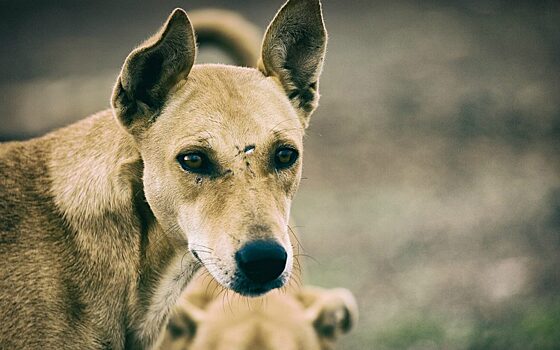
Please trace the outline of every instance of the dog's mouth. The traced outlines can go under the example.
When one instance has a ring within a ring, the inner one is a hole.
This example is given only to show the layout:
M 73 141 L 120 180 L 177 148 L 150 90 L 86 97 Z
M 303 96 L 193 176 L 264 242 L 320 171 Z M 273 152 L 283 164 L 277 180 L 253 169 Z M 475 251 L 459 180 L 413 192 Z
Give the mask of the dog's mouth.
M 214 277 L 220 284 L 244 296 L 258 296 L 264 294 L 273 289 L 280 288 L 284 286 L 289 277 L 288 259 L 288 255 L 284 248 L 275 241 L 267 240 L 258 240 L 246 244 L 236 252 L 234 257 L 235 267 L 233 271 L 219 264 L 220 259 L 215 257 L 201 258 L 197 250 L 191 250 L 193 255 Z M 208 259 L 208 264 L 204 261 Z
M 281 276 L 271 281 L 264 283 L 257 283 L 250 280 L 238 272 L 234 277 L 233 281 L 230 285 L 230 288 L 241 295 L 249 297 L 256 297 L 264 294 L 274 289 L 280 288 L 284 286 L 286 278 L 284 278 Z

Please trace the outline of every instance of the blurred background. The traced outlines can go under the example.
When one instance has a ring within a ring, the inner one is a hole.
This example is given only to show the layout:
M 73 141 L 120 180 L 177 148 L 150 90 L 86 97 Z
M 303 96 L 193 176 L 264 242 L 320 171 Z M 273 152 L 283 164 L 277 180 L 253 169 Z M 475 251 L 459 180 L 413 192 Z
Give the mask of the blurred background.
M 356 294 L 362 315 L 358 327 L 340 342 L 339 349 L 559 349 L 560 341 L 560 1 L 360 1 L 324 0 L 325 21 L 331 38 L 321 85 L 322 99 L 306 138 L 304 179 L 293 210 L 306 252 L 307 282 L 327 287 L 345 286 Z M 127 53 L 159 27 L 173 7 L 189 9 L 210 6 L 235 9 L 264 29 L 283 1 L 170 0 L 148 1 L 71 0 L 59 1 L 0 0 L 0 140 L 25 139 L 67 124 L 107 107 L 112 86 Z M 228 62 L 215 51 L 206 51 L 202 59 Z

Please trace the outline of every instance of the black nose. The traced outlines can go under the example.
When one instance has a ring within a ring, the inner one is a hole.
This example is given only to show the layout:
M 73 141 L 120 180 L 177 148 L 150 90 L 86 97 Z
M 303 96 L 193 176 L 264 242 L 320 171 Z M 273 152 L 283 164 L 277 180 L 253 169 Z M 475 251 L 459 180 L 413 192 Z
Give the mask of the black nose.
M 264 283 L 272 281 L 279 277 L 284 270 L 286 264 L 287 254 L 283 247 L 273 241 L 268 241 L 262 240 L 249 243 L 243 247 L 236 253 L 235 257 L 239 268 L 249 280 L 258 283 Z

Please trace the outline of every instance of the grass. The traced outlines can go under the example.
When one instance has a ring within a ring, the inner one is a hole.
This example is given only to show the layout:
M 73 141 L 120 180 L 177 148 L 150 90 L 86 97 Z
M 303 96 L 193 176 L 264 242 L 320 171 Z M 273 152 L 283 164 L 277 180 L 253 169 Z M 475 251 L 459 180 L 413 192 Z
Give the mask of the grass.
M 542 301 L 536 302 L 522 302 L 508 305 L 507 310 L 500 312 L 498 317 L 492 317 L 481 321 L 473 333 L 472 340 L 469 349 L 474 350 L 484 350 L 488 349 L 497 350 L 533 349 L 544 350 L 560 349 L 560 301 L 550 301 L 546 302 Z

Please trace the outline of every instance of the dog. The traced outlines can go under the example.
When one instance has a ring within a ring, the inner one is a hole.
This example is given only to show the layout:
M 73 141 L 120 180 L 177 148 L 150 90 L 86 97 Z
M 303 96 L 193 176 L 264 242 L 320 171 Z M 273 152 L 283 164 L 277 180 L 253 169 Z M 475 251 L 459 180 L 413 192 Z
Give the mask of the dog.
M 186 12 L 176 8 L 159 31 L 127 56 L 111 96 L 111 108 L 64 128 L 31 140 L 0 145 L 0 345 L 7 349 L 148 349 L 157 347 L 170 311 L 194 273 L 203 265 L 219 284 L 245 296 L 258 296 L 283 286 L 292 274 L 293 253 L 287 227 L 291 203 L 302 174 L 302 139 L 319 99 L 318 84 L 328 41 L 319 0 L 289 0 L 278 12 L 266 31 L 257 68 L 216 65 L 194 65 L 196 50 L 195 34 Z
M 358 318 L 358 310 L 354 296 L 349 290 L 342 288 L 326 289 L 310 286 L 301 287 L 296 283 L 291 283 L 286 289 L 273 291 L 260 298 L 248 299 L 224 290 L 216 281 L 209 279 L 205 271 L 199 271 L 181 297 L 169 321 L 161 350 L 205 350 L 210 349 L 251 350 L 255 349 L 280 350 L 290 349 L 297 350 L 332 350 L 339 336 L 350 331 L 356 325 Z

